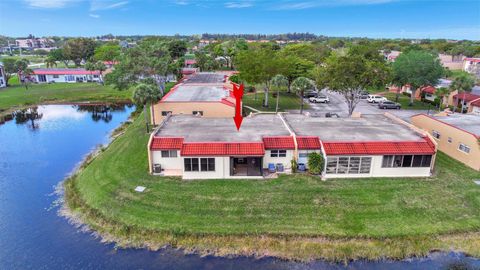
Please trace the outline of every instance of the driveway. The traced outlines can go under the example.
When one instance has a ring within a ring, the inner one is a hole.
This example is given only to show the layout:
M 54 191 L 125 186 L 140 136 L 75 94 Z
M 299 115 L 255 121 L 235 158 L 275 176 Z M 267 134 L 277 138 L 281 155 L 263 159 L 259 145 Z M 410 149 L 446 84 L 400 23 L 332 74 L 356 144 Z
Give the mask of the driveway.
M 342 117 L 348 117 L 348 108 L 344 100 L 344 97 L 338 93 L 322 91 L 324 93 L 329 97 L 330 103 L 326 104 L 320 103 L 310 103 L 308 99 L 304 99 L 304 102 L 309 104 L 310 108 L 303 111 L 310 113 L 310 115 L 317 117 L 325 117 L 325 113 L 335 113 Z M 357 105 L 354 112 L 359 112 L 363 114 L 383 114 L 384 112 L 388 112 L 404 120 L 409 122 L 411 116 L 416 114 L 423 113 L 427 114 L 429 112 L 426 110 L 410 110 L 402 109 L 398 110 L 390 109 L 389 110 L 379 109 L 377 104 L 368 103 L 366 100 L 361 100 Z M 299 110 L 291 110 L 288 112 L 295 113 L 299 113 Z M 431 114 L 434 111 L 430 111 Z

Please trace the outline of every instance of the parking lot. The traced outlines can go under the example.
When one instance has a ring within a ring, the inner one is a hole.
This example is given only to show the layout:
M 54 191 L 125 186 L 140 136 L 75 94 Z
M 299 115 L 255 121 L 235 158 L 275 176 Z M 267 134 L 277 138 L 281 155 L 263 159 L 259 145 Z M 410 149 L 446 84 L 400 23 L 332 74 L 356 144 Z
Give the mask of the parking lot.
M 329 103 L 313 103 L 309 102 L 308 98 L 304 98 L 304 102 L 309 104 L 310 108 L 304 111 L 309 113 L 313 116 L 320 117 L 325 117 L 325 113 L 335 113 L 339 115 L 339 117 L 348 117 L 348 109 L 347 105 L 343 96 L 337 93 L 323 90 L 322 93 L 325 94 L 329 97 L 330 101 Z M 409 122 L 410 116 L 420 113 L 429 113 L 425 110 L 413 110 L 403 109 L 403 108 L 399 110 L 391 109 L 386 110 L 378 108 L 378 104 L 369 103 L 365 100 L 360 100 L 355 109 L 355 112 L 359 112 L 363 114 L 381 114 L 385 112 L 389 112 Z M 292 110 L 289 112 L 298 113 L 300 112 L 297 110 Z

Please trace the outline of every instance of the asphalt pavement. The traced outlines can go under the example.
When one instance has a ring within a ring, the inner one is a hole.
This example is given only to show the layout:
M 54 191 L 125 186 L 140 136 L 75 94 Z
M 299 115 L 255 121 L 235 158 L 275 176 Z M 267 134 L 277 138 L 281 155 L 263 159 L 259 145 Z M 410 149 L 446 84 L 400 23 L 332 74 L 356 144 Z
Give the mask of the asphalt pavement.
M 330 101 L 329 103 L 310 103 L 308 99 L 304 99 L 304 102 L 309 104 L 310 108 L 303 111 L 315 117 L 325 117 L 325 113 L 335 113 L 339 115 L 339 117 L 348 117 L 348 107 L 344 100 L 343 96 L 337 93 L 323 90 L 322 93 L 326 94 L 329 97 Z M 382 114 L 387 111 L 395 115 L 404 120 L 409 122 L 411 116 L 416 114 L 423 113 L 428 113 L 428 110 L 410 110 L 402 109 L 398 110 L 394 109 L 387 109 L 387 110 L 378 108 L 378 104 L 369 103 L 365 100 L 360 100 L 356 107 L 354 111 L 359 112 L 363 114 Z M 291 110 L 288 112 L 295 113 L 299 113 L 299 110 Z

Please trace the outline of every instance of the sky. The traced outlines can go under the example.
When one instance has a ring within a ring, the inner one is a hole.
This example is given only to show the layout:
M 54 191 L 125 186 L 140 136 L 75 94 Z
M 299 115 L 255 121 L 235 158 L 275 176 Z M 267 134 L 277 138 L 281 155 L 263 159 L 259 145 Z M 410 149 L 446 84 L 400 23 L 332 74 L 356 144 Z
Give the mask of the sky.
M 308 32 L 320 35 L 344 37 L 399 38 L 439 38 L 480 40 L 480 0 L 341 0 L 230 0 L 226 1 L 214 0 L 0 0 L 0 35 L 20 37 L 30 34 L 37 36 L 96 36 L 105 34 L 124 35 L 170 35 L 179 34 L 186 35 L 208 33 L 253 33 L 272 34 L 294 32 Z

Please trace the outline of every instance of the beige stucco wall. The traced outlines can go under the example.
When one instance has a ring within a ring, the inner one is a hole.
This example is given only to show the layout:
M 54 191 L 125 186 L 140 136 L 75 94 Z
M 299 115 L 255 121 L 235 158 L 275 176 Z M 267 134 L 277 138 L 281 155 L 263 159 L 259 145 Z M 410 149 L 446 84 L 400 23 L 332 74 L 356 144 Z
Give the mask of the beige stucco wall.
M 436 120 L 424 115 L 417 115 L 412 117 L 412 124 L 432 134 L 433 129 L 434 130 L 440 133 L 440 139 L 433 138 L 438 144 L 438 149 L 455 159 L 476 170 L 480 170 L 480 146 L 477 138 L 471 134 Z M 470 153 L 465 153 L 459 150 L 458 150 L 459 143 L 462 143 L 470 147 Z M 452 138 L 452 143 L 448 142 L 448 137 Z
M 151 119 L 153 124 L 159 124 L 163 119 L 161 112 L 164 111 L 171 111 L 173 115 L 184 114 L 188 115 L 192 115 L 192 111 L 203 111 L 203 117 L 234 117 L 235 113 L 235 108 L 231 106 L 218 102 L 159 102 L 153 106 L 153 115 L 152 119 Z M 155 123 L 153 122 L 154 117 Z

